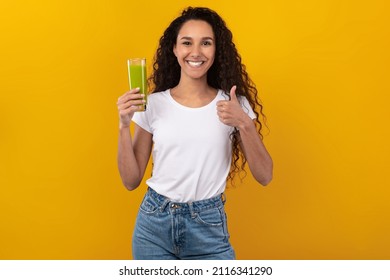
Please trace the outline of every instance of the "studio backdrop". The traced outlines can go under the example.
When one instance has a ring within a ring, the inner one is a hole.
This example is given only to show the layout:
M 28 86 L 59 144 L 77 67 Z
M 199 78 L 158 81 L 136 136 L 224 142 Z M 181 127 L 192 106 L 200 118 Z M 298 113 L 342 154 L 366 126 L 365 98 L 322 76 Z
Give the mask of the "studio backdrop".
M 205 6 L 218 11 L 234 34 L 234 40 L 250 75 L 257 86 L 267 120 L 264 136 L 264 142 L 274 160 L 274 180 L 265 188 L 258 185 L 249 173 L 243 182 L 227 189 L 227 210 L 231 240 L 239 259 L 390 259 L 390 178 L 389 86 L 390 44 L 389 2 L 385 0 L 359 1 L 338 0 L 214 1 L 132 1 L 75 1 L 16 0 L 2 2 L 0 14 L 0 259 L 131 259 L 131 237 L 137 211 L 146 188 L 145 182 L 135 191 L 129 192 L 122 186 L 116 164 L 118 127 L 117 98 L 128 90 L 126 59 L 132 57 L 146 57 L 149 73 L 160 36 L 170 22 L 187 6 Z M 146 176 L 152 171 L 149 163 Z

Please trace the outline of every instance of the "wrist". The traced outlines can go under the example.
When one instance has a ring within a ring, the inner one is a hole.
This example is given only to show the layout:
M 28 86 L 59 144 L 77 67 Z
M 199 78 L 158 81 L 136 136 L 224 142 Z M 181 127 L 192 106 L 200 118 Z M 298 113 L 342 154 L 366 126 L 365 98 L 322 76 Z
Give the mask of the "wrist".
M 130 124 L 127 124 L 119 123 L 119 130 L 126 130 L 130 128 Z
M 243 131 L 250 129 L 252 125 L 253 126 L 254 125 L 252 120 L 249 116 L 245 114 L 245 115 L 242 119 L 237 127 L 238 130 Z

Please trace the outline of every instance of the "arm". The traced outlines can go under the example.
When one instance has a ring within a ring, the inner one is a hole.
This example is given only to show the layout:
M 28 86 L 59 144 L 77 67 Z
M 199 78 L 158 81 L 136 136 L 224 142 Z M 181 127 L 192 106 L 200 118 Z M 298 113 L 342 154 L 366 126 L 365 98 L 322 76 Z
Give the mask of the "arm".
M 248 117 L 247 121 L 241 123 L 239 127 L 239 133 L 241 141 L 240 144 L 244 155 L 248 163 L 250 169 L 254 177 L 258 182 L 264 186 L 270 183 L 272 179 L 273 167 L 273 162 L 262 141 L 256 129 L 255 123 Z
M 118 167 L 121 178 L 124 185 L 128 190 L 133 190 L 137 188 L 141 182 L 145 172 L 146 167 L 150 157 L 152 146 L 152 134 L 151 134 L 137 125 L 135 125 L 134 139 L 132 139 L 129 127 L 119 128 L 118 155 Z
M 130 131 L 130 126 L 131 120 L 135 112 L 139 110 L 137 105 L 142 104 L 141 95 L 138 93 L 139 89 L 134 89 L 119 97 L 117 104 L 120 118 L 117 161 L 118 161 L 118 167 L 121 178 L 124 185 L 128 190 L 133 190 L 137 188 L 142 180 L 151 153 L 152 145 L 152 134 L 136 125 L 135 126 L 134 138 L 133 140 Z
M 273 166 L 273 162 L 262 141 L 257 131 L 255 124 L 243 110 L 235 94 L 236 88 L 234 85 L 230 91 L 231 101 L 219 101 L 217 105 L 217 112 L 220 119 L 224 124 L 239 128 L 240 146 L 247 161 L 250 169 L 255 179 L 264 186 L 268 184 L 272 180 Z

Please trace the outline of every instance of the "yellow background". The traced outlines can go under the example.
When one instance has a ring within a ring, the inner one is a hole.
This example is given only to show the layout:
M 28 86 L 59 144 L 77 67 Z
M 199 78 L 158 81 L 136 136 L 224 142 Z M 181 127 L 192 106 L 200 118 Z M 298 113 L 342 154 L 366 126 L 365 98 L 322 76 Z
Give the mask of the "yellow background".
M 390 259 L 389 111 L 389 63 L 389 5 L 387 0 L 357 1 L 328 0 L 262 1 L 129 1 L 59 1 L 2 1 L 0 15 L 0 259 L 127 259 L 131 257 L 131 237 L 134 219 L 146 186 L 130 193 L 122 187 L 116 167 L 117 135 L 118 121 L 116 105 L 117 97 L 127 90 L 126 58 L 144 56 L 150 63 L 157 46 L 157 41 L 168 24 L 185 6 L 208 6 L 219 12 L 233 32 L 235 41 L 251 76 L 258 86 L 264 104 L 270 131 L 265 137 L 265 142 L 274 160 L 274 181 L 266 188 L 259 187 L 249 175 L 244 185 L 227 190 L 227 206 L 231 238 L 239 259 Z

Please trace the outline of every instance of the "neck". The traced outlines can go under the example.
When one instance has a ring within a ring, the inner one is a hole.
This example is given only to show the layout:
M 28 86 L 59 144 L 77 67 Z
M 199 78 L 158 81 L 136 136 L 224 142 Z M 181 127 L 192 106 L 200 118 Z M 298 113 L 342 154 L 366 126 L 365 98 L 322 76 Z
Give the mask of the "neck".
M 179 83 L 176 87 L 172 88 L 170 92 L 173 99 L 174 99 L 179 103 L 185 106 L 195 108 L 204 106 L 210 103 L 215 97 L 217 93 L 217 90 L 209 86 L 206 79 L 198 79 L 200 80 L 192 79 L 181 79 Z
M 207 83 L 207 79 L 205 76 L 204 78 L 198 79 L 189 79 L 181 78 L 178 85 L 174 88 L 174 91 L 180 92 L 181 95 L 187 95 L 196 96 L 196 95 L 200 96 L 208 93 L 213 90 Z

